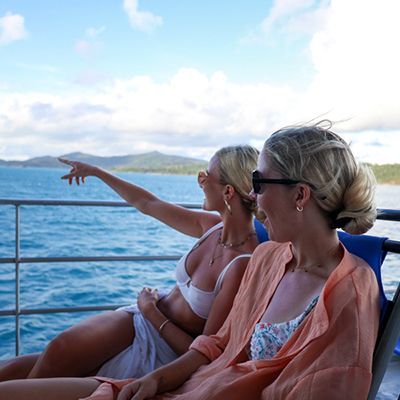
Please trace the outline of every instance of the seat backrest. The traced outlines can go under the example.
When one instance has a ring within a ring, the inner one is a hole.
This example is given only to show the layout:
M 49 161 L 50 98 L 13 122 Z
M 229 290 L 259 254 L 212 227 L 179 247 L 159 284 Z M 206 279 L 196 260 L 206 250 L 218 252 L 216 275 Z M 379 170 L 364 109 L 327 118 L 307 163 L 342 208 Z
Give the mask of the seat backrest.
M 342 231 L 338 231 L 338 235 L 340 240 L 349 252 L 356 255 L 361 258 L 369 264 L 373 270 L 376 276 L 379 288 L 380 296 L 380 307 L 381 311 L 380 316 L 381 323 L 385 317 L 387 306 L 387 299 L 383 288 L 381 274 L 381 266 L 387 254 L 387 251 L 383 250 L 383 244 L 387 238 L 367 235 L 352 235 Z
M 265 227 L 258 219 L 254 218 L 254 226 L 255 230 L 259 243 L 262 243 L 269 240 L 268 232 L 267 231 Z
M 400 356 L 400 337 L 399 337 L 395 347 L 394 352 L 397 356 Z

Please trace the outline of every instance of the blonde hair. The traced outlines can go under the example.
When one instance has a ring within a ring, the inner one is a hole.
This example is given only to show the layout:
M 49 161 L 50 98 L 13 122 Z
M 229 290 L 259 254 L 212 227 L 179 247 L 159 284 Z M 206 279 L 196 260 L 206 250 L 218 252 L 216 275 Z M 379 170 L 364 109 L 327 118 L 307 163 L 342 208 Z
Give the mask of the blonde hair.
M 325 213 L 329 221 L 331 228 L 341 228 L 350 234 L 363 234 L 372 227 L 376 218 L 375 192 L 376 182 L 374 175 L 368 166 L 357 162 L 348 144 L 339 136 L 330 130 L 332 125 L 331 121 L 321 121 L 313 126 L 299 126 L 284 128 L 274 133 L 265 143 L 263 151 L 273 163 L 273 167 L 285 178 L 301 181 L 309 184 L 312 190 L 312 195 L 320 209 Z M 326 122 L 329 127 L 322 127 Z
M 220 179 L 221 183 L 225 185 L 229 185 L 233 186 L 240 197 L 244 206 L 251 212 L 256 213 L 257 207 L 255 199 L 249 195 L 252 189 L 252 171 L 256 169 L 259 151 L 250 145 L 239 145 L 224 147 L 214 153 L 218 160 Z

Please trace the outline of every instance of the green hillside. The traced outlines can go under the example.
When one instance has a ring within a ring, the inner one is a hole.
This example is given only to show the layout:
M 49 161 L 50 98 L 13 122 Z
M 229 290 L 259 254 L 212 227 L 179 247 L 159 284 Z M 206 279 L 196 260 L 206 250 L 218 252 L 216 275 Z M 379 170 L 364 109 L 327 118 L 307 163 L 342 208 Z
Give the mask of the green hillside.
M 377 179 L 378 183 L 385 184 L 395 184 L 400 185 L 400 164 L 387 164 L 381 165 L 373 164 L 369 166 L 371 167 Z
M 113 170 L 123 172 L 131 172 L 154 173 L 176 174 L 183 175 L 197 175 L 198 171 L 207 168 L 207 162 L 202 163 L 194 164 L 187 165 L 175 164 L 160 166 L 159 167 L 155 166 L 144 166 L 136 167 L 132 166 L 120 167 Z
M 132 155 L 104 157 L 87 154 L 78 152 L 66 154 L 61 156 L 63 158 L 92 164 L 109 170 L 129 172 L 144 172 L 174 174 L 197 174 L 198 170 L 207 168 L 207 162 L 202 160 L 186 157 L 169 155 L 154 151 L 148 153 Z M 10 161 L 0 160 L 0 166 L 8 167 L 32 167 L 55 168 L 67 168 L 67 166 L 58 161 L 57 157 L 46 156 L 33 158 L 23 161 Z

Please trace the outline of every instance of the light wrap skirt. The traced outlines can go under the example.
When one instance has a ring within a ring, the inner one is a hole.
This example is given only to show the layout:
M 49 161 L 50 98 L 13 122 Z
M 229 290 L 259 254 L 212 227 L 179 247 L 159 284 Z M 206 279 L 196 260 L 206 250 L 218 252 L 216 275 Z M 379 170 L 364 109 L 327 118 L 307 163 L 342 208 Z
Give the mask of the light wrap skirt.
M 135 337 L 132 344 L 128 347 L 103 364 L 96 375 L 100 376 L 118 379 L 138 378 L 176 359 L 178 356 L 171 348 L 149 321 L 146 320 L 136 305 L 124 307 L 119 309 L 133 314 L 133 321 L 135 333 Z M 160 294 L 160 299 L 165 294 Z

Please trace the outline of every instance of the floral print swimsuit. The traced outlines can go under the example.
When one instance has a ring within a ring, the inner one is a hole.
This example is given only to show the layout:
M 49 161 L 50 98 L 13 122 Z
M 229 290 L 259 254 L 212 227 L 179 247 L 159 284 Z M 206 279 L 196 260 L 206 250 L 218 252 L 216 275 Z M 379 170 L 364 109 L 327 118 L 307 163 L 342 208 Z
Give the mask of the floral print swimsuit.
M 312 310 L 318 300 L 319 295 L 312 300 L 303 313 L 291 321 L 279 323 L 267 323 L 261 322 L 256 325 L 250 341 L 249 356 L 250 360 L 255 360 L 270 359 L 275 356 L 280 349 L 287 341 L 304 319 Z

